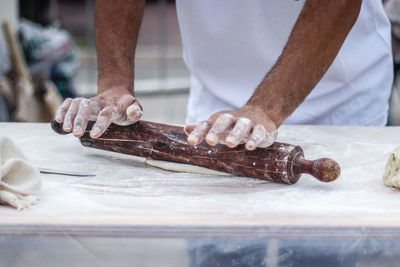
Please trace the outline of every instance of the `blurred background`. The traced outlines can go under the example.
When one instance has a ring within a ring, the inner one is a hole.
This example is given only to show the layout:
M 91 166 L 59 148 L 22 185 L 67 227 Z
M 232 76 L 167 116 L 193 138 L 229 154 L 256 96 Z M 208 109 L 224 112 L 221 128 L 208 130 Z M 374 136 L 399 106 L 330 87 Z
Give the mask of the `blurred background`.
M 0 4 L 0 19 L 3 31 L 0 36 L 0 121 L 48 121 L 61 100 L 66 97 L 90 97 L 96 95 L 97 67 L 94 34 L 94 0 L 2 0 Z M 174 124 L 184 124 L 189 86 L 189 73 L 183 61 L 182 48 L 174 1 L 162 0 L 147 1 L 136 53 L 135 82 L 135 92 L 145 110 L 143 119 Z M 14 38 L 7 36 L 7 26 L 3 23 L 7 23 Z M 33 109 L 38 111 L 31 114 Z

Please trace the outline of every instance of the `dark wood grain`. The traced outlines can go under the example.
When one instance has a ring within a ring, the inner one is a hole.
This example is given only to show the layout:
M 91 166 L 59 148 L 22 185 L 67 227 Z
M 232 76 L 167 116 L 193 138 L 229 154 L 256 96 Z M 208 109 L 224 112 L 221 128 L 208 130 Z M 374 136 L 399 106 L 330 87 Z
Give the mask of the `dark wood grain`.
M 340 174 L 340 167 L 336 162 L 330 159 L 322 159 L 315 161 L 305 161 L 303 150 L 298 146 L 276 142 L 268 148 L 259 148 L 253 151 L 246 150 L 243 144 L 233 149 L 229 148 L 224 145 L 210 146 L 204 142 L 194 148 L 187 143 L 187 137 L 182 127 L 143 121 L 129 126 L 120 126 L 112 124 L 100 138 L 93 140 L 89 134 L 94 122 L 89 122 L 86 132 L 80 139 L 84 146 L 158 160 L 195 165 L 240 176 L 252 177 L 287 184 L 293 184 L 298 181 L 302 173 L 309 173 L 321 181 L 328 182 L 335 180 Z M 62 129 L 62 124 L 52 121 L 52 129 L 60 134 L 66 134 Z

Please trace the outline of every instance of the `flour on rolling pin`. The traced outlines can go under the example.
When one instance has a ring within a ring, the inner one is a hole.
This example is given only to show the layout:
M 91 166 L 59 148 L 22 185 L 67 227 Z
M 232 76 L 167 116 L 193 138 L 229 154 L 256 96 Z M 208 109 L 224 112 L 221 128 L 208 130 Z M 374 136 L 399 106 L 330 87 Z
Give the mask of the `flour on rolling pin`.
M 386 165 L 385 170 L 383 177 L 384 184 L 390 187 L 395 187 L 400 188 L 400 146 L 399 146 L 392 152 Z
M 86 132 L 80 139 L 82 144 L 89 147 L 137 156 L 152 160 L 171 162 L 181 164 L 174 166 L 184 167 L 188 172 L 198 168 L 183 166 L 187 164 L 210 169 L 215 171 L 228 173 L 239 176 L 244 176 L 288 184 L 293 184 L 298 181 L 302 173 L 310 174 L 320 181 L 327 182 L 335 180 L 340 174 L 340 167 L 334 160 L 325 158 L 312 161 L 305 159 L 303 150 L 298 146 L 276 142 L 268 148 L 259 148 L 253 151 L 248 151 L 242 144 L 233 149 L 223 145 L 210 146 L 204 142 L 194 147 L 187 143 L 187 137 L 182 127 L 144 121 L 140 121 L 128 126 L 120 126 L 112 124 L 100 138 L 92 139 L 89 133 L 95 122 L 89 122 Z M 52 129 L 59 134 L 68 134 L 62 130 L 62 124 L 52 121 Z M 164 167 L 168 167 L 165 162 Z

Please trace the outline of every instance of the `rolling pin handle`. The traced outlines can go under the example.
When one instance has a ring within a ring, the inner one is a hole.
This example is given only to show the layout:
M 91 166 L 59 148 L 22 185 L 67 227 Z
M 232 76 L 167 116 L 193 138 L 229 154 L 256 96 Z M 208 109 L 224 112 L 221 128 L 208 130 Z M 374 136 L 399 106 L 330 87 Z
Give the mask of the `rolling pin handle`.
M 340 175 L 341 170 L 339 164 L 335 161 L 331 159 L 327 158 L 323 158 L 316 160 L 312 161 L 304 159 L 305 158 L 300 158 L 297 164 L 299 164 L 301 168 L 302 173 L 306 173 L 311 175 L 315 177 L 317 179 L 323 182 L 331 182 L 337 179 Z

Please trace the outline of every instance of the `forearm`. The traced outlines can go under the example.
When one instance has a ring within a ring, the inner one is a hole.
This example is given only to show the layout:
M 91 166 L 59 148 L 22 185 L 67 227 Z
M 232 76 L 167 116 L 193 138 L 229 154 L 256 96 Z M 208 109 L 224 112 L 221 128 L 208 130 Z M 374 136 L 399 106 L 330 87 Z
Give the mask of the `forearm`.
M 335 1 L 325 0 L 307 0 L 301 13 L 300 14 L 282 54 L 275 65 L 269 73 L 259 85 L 252 97 L 248 100 L 248 105 L 258 107 L 268 114 L 278 128 L 288 116 L 303 102 L 306 97 L 318 83 L 322 78 L 334 60 L 343 44 L 347 36 L 357 19 L 361 8 L 362 0 L 339 0 Z
M 98 58 L 98 93 L 101 93 L 111 88 L 125 88 L 133 93 L 134 73 L 134 58 L 137 41 L 144 10 L 144 0 L 96 0 L 95 15 L 95 35 Z

